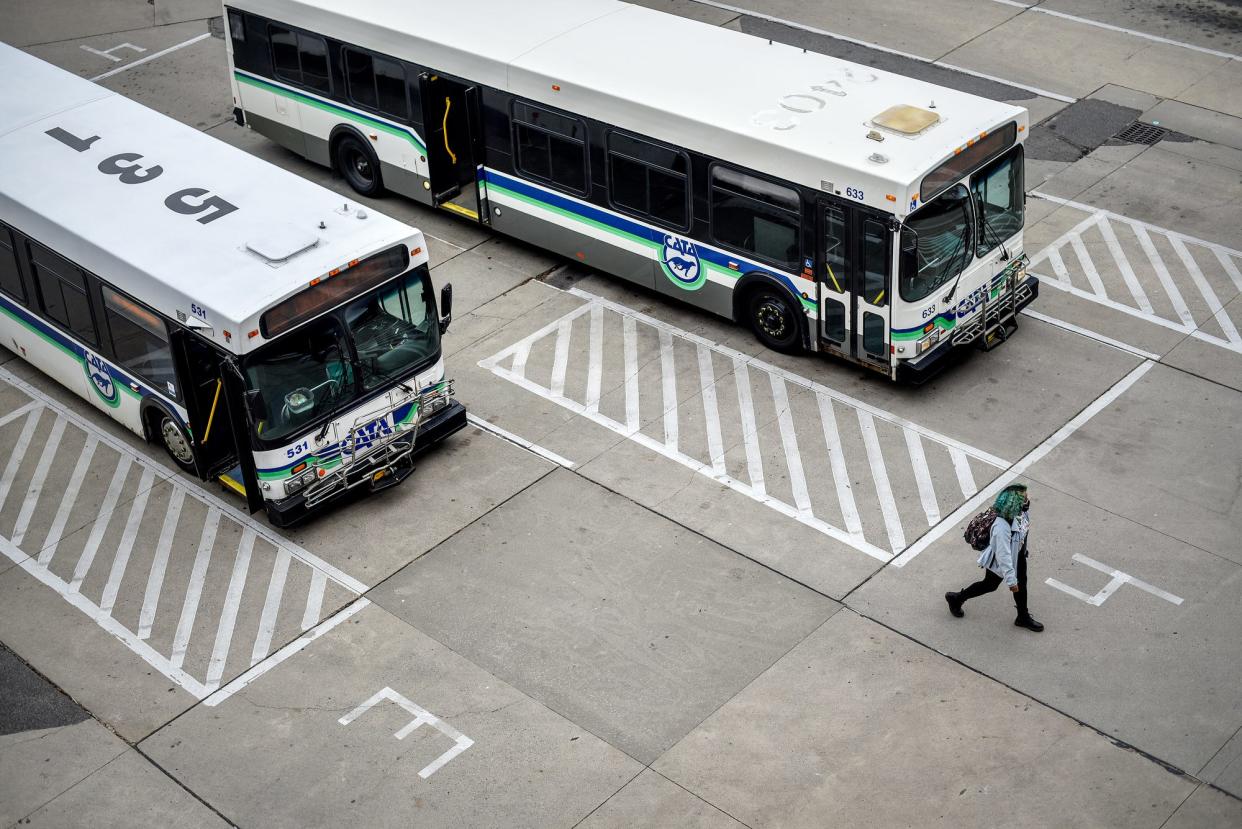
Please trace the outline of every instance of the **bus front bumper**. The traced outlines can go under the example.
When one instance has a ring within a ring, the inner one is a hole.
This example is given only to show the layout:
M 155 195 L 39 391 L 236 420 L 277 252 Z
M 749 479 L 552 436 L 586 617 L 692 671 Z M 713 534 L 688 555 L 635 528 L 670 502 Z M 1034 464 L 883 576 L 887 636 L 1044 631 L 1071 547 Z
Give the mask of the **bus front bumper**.
M 413 451 L 405 460 L 377 476 L 378 469 L 374 465 L 359 464 L 359 469 L 346 475 L 337 491 L 315 503 L 314 512 L 347 493 L 357 489 L 372 491 L 388 488 L 402 482 L 413 470 L 411 459 L 464 428 L 467 424 L 466 410 L 457 400 L 450 400 L 447 406 L 419 426 Z M 266 508 L 270 521 L 274 526 L 283 528 L 295 525 L 309 516 L 312 510 L 308 508 L 306 496 L 300 493 L 278 501 L 267 501 Z M 363 483 L 366 478 L 372 479 L 369 484 Z
M 941 344 L 918 359 L 898 362 L 896 369 L 896 377 L 898 381 L 918 385 L 923 383 L 935 376 L 969 348 L 978 348 L 983 347 L 979 341 L 956 345 L 952 343 L 952 338 L 946 338 Z M 1039 296 L 1039 279 L 1029 275 L 1023 284 L 1029 290 L 1017 305 L 1012 320 L 1013 327 L 1017 327 L 1017 315 Z

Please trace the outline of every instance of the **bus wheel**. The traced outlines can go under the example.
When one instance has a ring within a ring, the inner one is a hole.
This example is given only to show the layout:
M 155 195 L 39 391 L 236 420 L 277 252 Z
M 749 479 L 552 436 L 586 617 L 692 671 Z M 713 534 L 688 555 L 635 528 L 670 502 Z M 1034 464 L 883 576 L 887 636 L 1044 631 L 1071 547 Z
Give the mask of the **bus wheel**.
M 347 133 L 337 140 L 334 157 L 337 167 L 353 190 L 361 195 L 370 197 L 379 195 L 383 188 L 378 161 L 370 147 L 364 144 L 361 139 L 351 133 Z
M 762 287 L 751 293 L 748 305 L 748 323 L 757 337 L 765 346 L 780 352 L 791 352 L 797 350 L 800 336 L 799 319 L 789 300 L 784 295 L 773 289 Z
M 192 473 L 196 472 L 193 451 L 189 438 L 181 426 L 171 417 L 165 413 L 159 411 L 153 419 L 157 421 L 161 441 L 169 456 L 185 471 Z

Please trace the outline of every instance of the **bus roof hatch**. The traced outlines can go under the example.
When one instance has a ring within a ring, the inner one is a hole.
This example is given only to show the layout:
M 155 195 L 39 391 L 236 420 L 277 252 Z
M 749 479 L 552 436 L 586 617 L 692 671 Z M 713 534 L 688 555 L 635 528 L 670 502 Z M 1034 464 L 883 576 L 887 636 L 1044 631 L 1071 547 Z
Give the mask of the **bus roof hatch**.
M 263 234 L 246 242 L 246 248 L 266 260 L 270 266 L 279 267 L 298 254 L 317 245 L 319 240 L 317 236 L 291 225 L 276 225 L 264 229 Z
M 929 110 L 905 104 L 891 107 L 874 117 L 872 124 L 908 136 L 918 135 L 935 125 L 941 120 L 938 114 Z

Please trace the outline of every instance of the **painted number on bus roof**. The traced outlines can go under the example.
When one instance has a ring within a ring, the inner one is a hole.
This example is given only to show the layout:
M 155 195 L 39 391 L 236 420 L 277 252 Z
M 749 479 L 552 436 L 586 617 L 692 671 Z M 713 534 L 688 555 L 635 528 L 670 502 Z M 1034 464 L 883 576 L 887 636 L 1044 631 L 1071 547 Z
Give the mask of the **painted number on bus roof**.
M 202 214 L 196 221 L 204 225 L 237 211 L 238 207 L 218 196 L 210 194 L 209 189 L 198 187 L 188 187 L 169 194 L 164 200 L 165 207 L 178 214 L 191 216 Z M 122 183 L 128 185 L 141 184 L 158 178 L 164 171 L 159 164 L 145 165 L 140 162 L 145 158 L 141 152 L 120 152 L 104 158 L 97 166 L 97 170 L 106 175 L 114 176 Z M 53 127 L 44 133 L 79 153 L 86 153 L 102 136 L 96 135 L 83 139 L 59 127 Z

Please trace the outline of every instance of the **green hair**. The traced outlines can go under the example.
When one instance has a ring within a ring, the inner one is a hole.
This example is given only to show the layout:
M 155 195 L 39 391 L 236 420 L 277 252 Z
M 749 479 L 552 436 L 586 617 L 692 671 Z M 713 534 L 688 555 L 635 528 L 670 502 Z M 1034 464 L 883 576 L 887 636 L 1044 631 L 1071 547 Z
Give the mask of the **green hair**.
M 1026 502 L 1026 487 L 1011 485 L 1000 492 L 994 501 L 993 508 L 997 514 L 1007 521 L 1011 521 L 1020 514 Z

